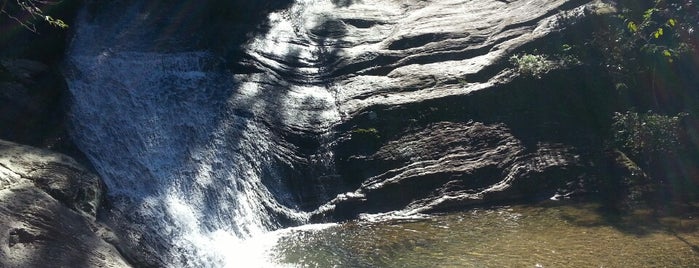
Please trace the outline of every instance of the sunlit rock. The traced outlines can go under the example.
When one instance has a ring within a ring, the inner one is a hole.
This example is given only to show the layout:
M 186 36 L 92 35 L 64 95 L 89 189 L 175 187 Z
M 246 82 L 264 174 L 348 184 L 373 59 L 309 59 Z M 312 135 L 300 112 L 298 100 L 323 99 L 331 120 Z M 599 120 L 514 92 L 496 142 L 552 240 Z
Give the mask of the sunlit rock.
M 102 200 L 103 187 L 98 177 L 91 173 L 67 156 L 0 140 L 0 267 L 129 267 L 114 247 L 103 239 L 109 236 L 110 230 L 95 222 L 96 210 Z

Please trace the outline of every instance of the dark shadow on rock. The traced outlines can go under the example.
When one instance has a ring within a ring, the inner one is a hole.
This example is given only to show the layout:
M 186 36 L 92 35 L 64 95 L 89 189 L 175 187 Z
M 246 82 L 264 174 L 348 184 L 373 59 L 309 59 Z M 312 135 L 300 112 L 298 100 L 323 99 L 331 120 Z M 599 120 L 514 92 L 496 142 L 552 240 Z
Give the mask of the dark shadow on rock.
M 539 141 L 562 142 L 569 144 L 589 144 L 593 142 L 599 145 L 601 136 L 606 135 L 609 110 L 604 110 L 609 99 L 604 98 L 605 94 L 596 94 L 591 91 L 606 91 L 609 87 L 609 81 L 602 72 L 590 72 L 585 67 L 552 72 L 543 79 L 524 77 L 503 85 L 462 96 L 456 96 L 403 105 L 399 107 L 373 107 L 343 125 L 340 130 L 347 131 L 352 127 L 368 128 L 376 127 L 386 141 L 414 128 L 421 128 L 433 122 L 467 122 L 472 120 L 489 124 L 503 123 L 512 130 L 515 136 L 531 146 Z M 571 72 L 579 75 L 570 76 Z
M 357 2 L 362 1 L 360 0 L 331 0 L 331 1 L 335 6 L 340 7 L 347 7 Z
M 23 15 L 17 18 L 32 20 L 37 27 L 34 33 L 3 14 L 0 24 L 2 35 L 0 35 L 0 102 L 0 139 L 4 139 L 64 153 L 89 166 L 89 161 L 75 145 L 67 133 L 67 90 L 65 80 L 59 66 L 64 56 L 71 30 L 61 29 L 50 25 L 39 18 L 30 19 Z M 74 26 L 74 19 L 83 1 L 65 0 L 55 4 L 48 4 L 41 9 L 45 14 L 64 21 L 70 26 Z
M 0 68 L 8 75 L 0 80 L 0 138 L 20 143 L 53 150 L 72 156 L 84 163 L 86 159 L 73 143 L 67 133 L 66 123 L 66 102 L 67 88 L 63 77 L 56 66 L 50 66 L 40 61 L 21 59 L 4 59 L 0 64 Z

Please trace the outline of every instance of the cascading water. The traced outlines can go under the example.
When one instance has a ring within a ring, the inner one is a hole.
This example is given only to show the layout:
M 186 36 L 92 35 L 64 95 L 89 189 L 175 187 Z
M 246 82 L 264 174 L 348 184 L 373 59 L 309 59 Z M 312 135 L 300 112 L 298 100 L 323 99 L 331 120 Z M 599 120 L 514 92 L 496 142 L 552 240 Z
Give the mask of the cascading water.
M 298 152 L 296 145 L 285 140 L 286 135 L 309 135 L 321 139 L 339 118 L 333 97 L 319 80 L 321 49 L 306 36 L 309 21 L 304 13 L 316 1 L 300 1 L 288 9 L 269 14 L 270 30 L 253 38 L 243 47 L 248 60 L 243 63 L 258 71 L 237 74 L 223 66 L 224 60 L 214 52 L 185 46 L 191 33 L 177 33 L 177 16 L 188 10 L 178 10 L 190 5 L 189 1 L 181 1 L 163 12 L 174 16 L 165 22 L 151 19 L 152 7 L 144 2 L 113 7 L 93 18 L 84 11 L 75 28 L 75 37 L 71 42 L 66 70 L 72 98 L 71 109 L 72 135 L 106 182 L 113 208 L 107 213 L 117 233 L 128 238 L 127 245 L 160 259 L 155 261 L 141 260 L 147 265 L 164 265 L 176 267 L 220 267 L 259 261 L 260 256 L 253 254 L 250 243 L 244 241 L 280 227 L 286 222 L 302 223 L 309 217 L 299 209 L 298 199 L 289 192 L 284 172 L 306 158 L 329 159 L 321 148 L 309 156 Z

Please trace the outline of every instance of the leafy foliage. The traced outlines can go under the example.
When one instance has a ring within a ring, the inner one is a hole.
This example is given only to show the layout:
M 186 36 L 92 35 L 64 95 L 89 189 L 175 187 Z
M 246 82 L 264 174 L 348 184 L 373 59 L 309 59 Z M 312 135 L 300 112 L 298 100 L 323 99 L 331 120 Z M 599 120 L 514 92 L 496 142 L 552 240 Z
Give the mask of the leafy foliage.
M 644 10 L 641 15 L 640 10 L 636 10 L 625 8 L 619 16 L 620 19 L 624 20 L 627 30 L 626 46 L 636 47 L 646 52 L 660 56 L 671 62 L 685 52 L 689 51 L 690 47 L 687 41 L 694 34 L 696 25 L 693 22 L 699 21 L 699 14 L 697 14 L 693 1 L 661 0 L 654 0 L 652 6 Z
M 353 137 L 371 138 L 375 138 L 376 139 L 380 138 L 379 131 L 375 128 L 360 128 L 352 130 L 352 133 Z
M 37 32 L 37 27 L 36 25 L 37 21 L 43 21 L 53 26 L 60 28 L 67 28 L 68 26 L 63 20 L 51 17 L 44 12 L 44 8 L 58 4 L 62 1 L 42 0 L 1 0 L 0 12 L 32 32 Z
M 647 83 L 644 78 L 653 78 L 660 69 L 672 69 L 671 65 L 679 59 L 689 57 L 694 50 L 699 36 L 695 28 L 699 25 L 699 12 L 693 0 L 620 0 L 617 5 L 619 12 L 611 16 L 604 16 L 604 21 L 595 28 L 592 38 L 587 43 L 587 47 L 594 56 L 603 59 L 603 64 L 616 83 L 622 83 L 628 87 L 640 90 L 647 86 L 652 90 L 655 85 Z M 653 107 L 654 111 L 661 107 Z
M 546 56 L 539 54 L 526 54 L 514 55 L 509 59 L 511 64 L 513 64 L 518 72 L 524 75 L 532 76 L 540 79 L 542 75 L 553 69 L 554 65 Z
M 678 148 L 680 131 L 680 120 L 687 114 L 680 114 L 673 116 L 662 115 L 649 112 L 645 114 L 641 114 L 630 111 L 623 113 L 614 113 L 612 127 L 613 131 L 613 139 L 617 146 L 634 155 L 662 153 L 672 152 Z

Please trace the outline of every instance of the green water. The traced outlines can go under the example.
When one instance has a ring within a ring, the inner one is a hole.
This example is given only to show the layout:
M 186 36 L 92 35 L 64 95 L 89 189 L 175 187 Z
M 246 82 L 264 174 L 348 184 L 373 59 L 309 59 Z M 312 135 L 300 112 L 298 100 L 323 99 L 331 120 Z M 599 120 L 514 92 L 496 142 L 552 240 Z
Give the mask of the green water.
M 430 216 L 424 219 L 406 220 L 388 220 L 376 222 L 356 221 L 316 230 L 296 230 L 286 234 L 279 240 L 275 250 L 279 264 L 300 267 L 699 267 L 699 221 L 695 215 L 684 213 L 678 216 L 658 216 L 657 212 L 641 211 L 622 216 L 601 212 L 594 203 L 573 205 L 521 206 L 501 207 Z

